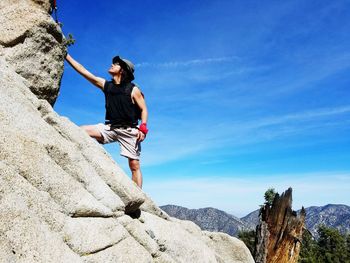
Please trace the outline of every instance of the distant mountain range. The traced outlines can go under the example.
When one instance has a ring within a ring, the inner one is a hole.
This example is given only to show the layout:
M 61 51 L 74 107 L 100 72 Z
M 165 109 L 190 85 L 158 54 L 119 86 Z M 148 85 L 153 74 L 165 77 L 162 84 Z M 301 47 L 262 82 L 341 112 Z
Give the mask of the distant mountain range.
M 255 228 L 259 221 L 259 210 L 256 210 L 241 218 L 236 217 L 225 212 L 214 208 L 189 209 L 184 207 L 173 205 L 166 205 L 160 207 L 171 216 L 179 219 L 192 221 L 202 228 L 204 230 L 219 232 L 223 232 L 233 236 L 237 236 L 240 230 L 250 230 Z M 318 207 L 314 206 L 306 208 L 306 228 L 317 238 L 317 230 L 319 225 L 323 224 L 330 227 L 339 229 L 342 233 L 350 233 L 350 206 L 333 204 L 327 204 L 329 205 Z
M 306 226 L 314 236 L 317 236 L 317 229 L 319 225 L 325 225 L 329 227 L 336 228 L 342 233 L 350 233 L 350 206 L 342 205 L 327 204 L 329 205 L 318 207 L 314 206 L 306 208 Z
M 210 231 L 227 233 L 230 235 L 234 236 L 242 229 L 248 229 L 245 223 L 240 219 L 223 211 L 213 208 L 189 209 L 184 207 L 173 205 L 167 205 L 165 206 L 161 206 L 160 208 L 173 217 L 184 220 L 189 220 L 197 224 L 201 229 Z

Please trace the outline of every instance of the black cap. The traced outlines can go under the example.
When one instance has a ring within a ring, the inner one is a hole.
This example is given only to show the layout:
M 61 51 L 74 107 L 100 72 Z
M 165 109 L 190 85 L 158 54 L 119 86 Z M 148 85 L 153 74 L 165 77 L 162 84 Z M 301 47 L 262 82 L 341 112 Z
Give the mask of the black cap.
M 129 80 L 134 80 L 134 64 L 130 61 L 126 59 L 124 59 L 119 56 L 115 56 L 112 61 L 113 64 L 118 63 L 119 63 L 121 67 L 129 73 L 131 79 Z

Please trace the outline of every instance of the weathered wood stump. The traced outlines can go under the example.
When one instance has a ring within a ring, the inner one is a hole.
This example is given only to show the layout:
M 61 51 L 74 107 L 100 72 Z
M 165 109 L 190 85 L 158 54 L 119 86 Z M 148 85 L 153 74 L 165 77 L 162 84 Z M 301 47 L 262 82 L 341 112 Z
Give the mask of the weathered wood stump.
M 256 230 L 256 246 L 255 261 L 258 263 L 296 263 L 298 260 L 305 221 L 305 210 L 303 206 L 300 214 L 298 217 L 296 212 L 292 210 L 292 188 L 287 189 L 280 197 L 277 193 L 274 199 L 272 205 L 266 204 L 261 208 L 260 215 L 260 222 Z

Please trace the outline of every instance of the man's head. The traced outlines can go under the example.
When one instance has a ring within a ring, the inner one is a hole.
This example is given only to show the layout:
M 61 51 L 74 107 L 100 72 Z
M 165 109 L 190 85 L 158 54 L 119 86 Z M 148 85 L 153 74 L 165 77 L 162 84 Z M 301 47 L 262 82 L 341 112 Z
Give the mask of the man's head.
M 124 81 L 129 82 L 133 80 L 134 80 L 134 64 L 130 61 L 126 59 L 124 59 L 119 56 L 115 56 L 112 60 L 113 65 L 119 65 L 122 70 L 122 79 L 123 77 Z M 112 73 L 111 70 L 108 72 Z

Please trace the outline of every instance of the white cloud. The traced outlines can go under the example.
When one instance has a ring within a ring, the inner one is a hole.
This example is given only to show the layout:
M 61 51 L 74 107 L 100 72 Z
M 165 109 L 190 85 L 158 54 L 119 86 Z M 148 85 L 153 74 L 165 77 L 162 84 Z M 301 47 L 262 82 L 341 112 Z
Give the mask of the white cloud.
M 173 68 L 171 67 L 184 67 L 200 65 L 216 63 L 230 62 L 238 59 L 238 57 L 232 56 L 225 56 L 227 57 L 209 58 L 199 59 L 195 59 L 184 61 L 175 61 L 156 63 L 146 62 L 142 62 L 135 65 L 135 66 L 139 68 L 150 67 Z
M 293 114 L 289 114 L 281 116 L 265 118 L 260 121 L 256 122 L 255 120 L 253 126 L 259 127 L 260 126 L 265 126 L 294 121 L 301 121 L 318 118 L 326 117 L 328 116 L 341 114 L 350 112 L 350 106 L 346 105 L 341 107 L 324 108 L 320 108 L 306 111 L 300 112 Z

